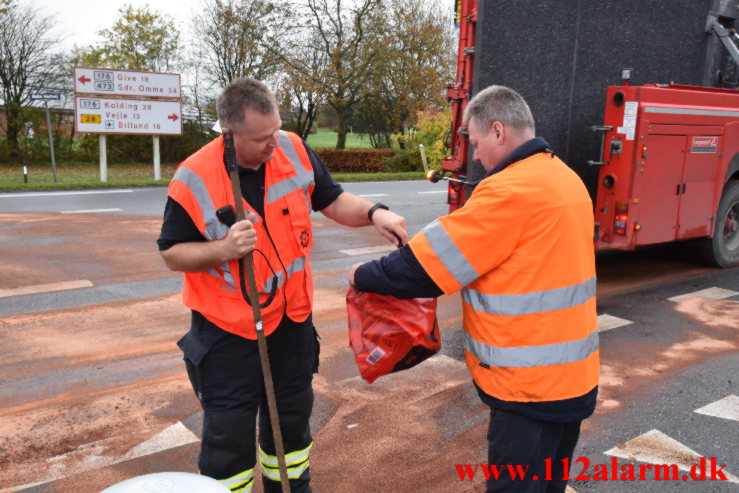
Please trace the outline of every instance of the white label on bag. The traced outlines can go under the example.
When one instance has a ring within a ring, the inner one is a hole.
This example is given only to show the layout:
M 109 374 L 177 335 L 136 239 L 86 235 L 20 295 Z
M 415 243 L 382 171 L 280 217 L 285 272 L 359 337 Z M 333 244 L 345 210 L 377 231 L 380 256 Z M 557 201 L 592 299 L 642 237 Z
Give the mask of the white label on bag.
M 372 365 L 376 364 L 385 354 L 385 353 L 379 346 L 372 351 L 366 359 L 366 361 Z

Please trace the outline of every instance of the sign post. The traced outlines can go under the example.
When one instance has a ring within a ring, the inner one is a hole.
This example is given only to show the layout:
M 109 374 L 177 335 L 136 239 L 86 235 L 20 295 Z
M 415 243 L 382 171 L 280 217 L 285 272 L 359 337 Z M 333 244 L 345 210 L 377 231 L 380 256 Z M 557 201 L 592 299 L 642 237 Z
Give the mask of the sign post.
M 153 139 L 153 155 L 154 175 L 154 179 L 157 180 L 161 179 L 160 162 L 160 155 L 159 136 L 154 134 Z
M 106 134 L 99 134 L 99 151 L 100 173 L 100 182 L 107 182 L 107 155 L 106 138 Z
M 75 100 L 75 127 L 77 132 L 100 133 L 100 153 L 101 181 L 107 181 L 107 159 L 105 159 L 105 134 L 152 134 L 154 179 L 161 180 L 159 135 L 182 135 L 182 126 L 181 87 L 179 74 L 173 74 L 81 67 L 74 67 Z
M 48 140 L 50 151 L 50 155 L 52 168 L 53 182 L 57 182 L 56 167 L 52 133 L 50 117 L 50 113 L 48 105 L 48 100 L 60 100 L 60 93 L 47 93 L 45 94 L 31 94 L 30 97 L 32 101 L 37 100 L 43 100 L 45 109 L 47 128 Z

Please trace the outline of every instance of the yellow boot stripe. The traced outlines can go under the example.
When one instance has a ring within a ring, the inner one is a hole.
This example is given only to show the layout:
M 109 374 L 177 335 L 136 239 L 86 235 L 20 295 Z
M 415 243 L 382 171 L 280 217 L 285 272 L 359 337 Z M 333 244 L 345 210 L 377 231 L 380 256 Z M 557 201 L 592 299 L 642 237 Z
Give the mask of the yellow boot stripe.
M 218 480 L 227 487 L 231 488 L 238 485 L 242 485 L 243 483 L 248 481 L 253 480 L 253 468 L 237 474 L 229 478 Z
M 232 493 L 251 493 L 253 485 L 254 485 L 254 479 L 252 476 L 245 484 L 237 486 L 231 488 Z
M 286 454 L 285 459 L 287 466 L 296 465 L 301 463 L 306 460 L 309 456 L 313 443 L 312 441 L 306 448 Z M 265 466 L 274 468 L 278 467 L 278 461 L 277 457 L 266 453 L 260 446 L 259 451 L 260 462 Z

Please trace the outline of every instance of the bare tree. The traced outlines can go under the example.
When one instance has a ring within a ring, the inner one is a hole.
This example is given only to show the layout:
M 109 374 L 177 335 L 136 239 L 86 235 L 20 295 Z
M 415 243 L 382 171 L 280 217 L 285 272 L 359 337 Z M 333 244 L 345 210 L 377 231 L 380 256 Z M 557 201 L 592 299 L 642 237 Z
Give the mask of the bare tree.
M 211 128 L 213 122 L 216 118 L 215 113 L 215 101 L 217 92 L 213 88 L 213 82 L 208 80 L 206 63 L 201 46 L 196 46 L 192 52 L 187 56 L 185 65 L 186 75 L 185 79 L 191 82 L 182 89 L 187 102 L 195 108 L 196 113 L 195 117 L 200 131 L 205 132 Z
M 456 54 L 452 12 L 444 10 L 432 0 L 389 0 L 384 2 L 383 49 L 372 75 L 371 94 L 362 106 L 360 116 L 372 136 L 387 145 L 391 134 L 399 133 L 407 137 L 411 126 L 415 123 L 417 112 L 428 107 L 446 107 L 445 92 L 446 83 L 453 80 Z
M 205 0 L 200 9 L 201 13 L 192 20 L 196 41 L 212 71 L 212 78 L 221 88 L 236 78 L 246 76 L 262 80 L 268 79 L 278 71 L 279 61 L 269 54 L 273 51 L 280 51 L 280 40 L 290 28 L 290 12 L 286 6 L 278 4 L 270 0 Z
M 31 6 L 21 5 L 13 0 L 3 0 L 0 4 L 0 81 L 2 85 L 2 98 L 4 102 L 6 114 L 6 133 L 11 157 L 17 159 L 20 155 L 18 135 L 23 127 L 24 108 L 30 100 L 29 89 L 33 87 L 43 87 L 50 73 L 51 50 L 56 43 L 50 36 L 55 23 L 51 17 L 44 16 Z
M 284 117 L 292 127 L 303 139 L 307 138 L 317 117 L 319 107 L 324 101 L 323 86 L 322 82 L 328 66 L 328 57 L 322 49 L 318 39 L 307 37 L 314 33 L 309 32 L 302 36 L 293 39 L 289 48 L 279 55 L 283 68 L 283 77 L 281 85 L 283 107 L 286 111 Z
M 328 68 L 322 78 L 323 92 L 327 103 L 336 111 L 338 136 L 336 147 L 340 149 L 345 148 L 348 120 L 353 109 L 364 97 L 369 79 L 382 47 L 379 42 L 382 22 L 380 14 L 381 0 L 360 0 L 349 2 L 351 6 L 342 3 L 342 0 L 306 0 L 311 26 L 320 41 L 320 49 L 327 56 Z

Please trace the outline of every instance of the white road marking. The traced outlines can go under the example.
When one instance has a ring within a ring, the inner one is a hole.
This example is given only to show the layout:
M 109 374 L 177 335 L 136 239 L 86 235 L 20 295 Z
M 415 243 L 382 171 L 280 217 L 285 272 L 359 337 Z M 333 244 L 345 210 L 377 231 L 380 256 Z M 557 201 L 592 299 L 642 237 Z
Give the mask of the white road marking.
M 123 210 L 119 208 L 109 208 L 107 209 L 96 209 L 82 210 L 64 211 L 60 211 L 61 214 L 81 214 L 90 213 L 111 212 L 115 212 Z
M 341 253 L 352 256 L 359 255 L 377 253 L 387 252 L 395 250 L 397 247 L 393 245 L 382 245 L 380 246 L 367 247 L 352 249 L 344 250 L 340 250 Z
M 421 191 L 416 193 L 421 194 L 439 194 L 443 193 L 445 194 L 449 192 L 446 190 L 436 190 L 434 191 Z
M 598 316 L 598 331 L 602 332 L 634 323 L 634 322 L 606 314 L 602 315 Z
M 150 439 L 145 441 L 129 450 L 125 455 L 116 460 L 120 462 L 152 454 L 187 444 L 194 443 L 199 441 L 198 437 L 187 428 L 183 423 L 178 421 L 178 422 L 164 430 Z
M 605 452 L 604 454 L 629 460 L 661 465 L 676 465 L 679 470 L 689 472 L 694 465 L 698 464 L 702 456 L 693 450 L 656 429 L 654 429 Z M 729 482 L 739 483 L 739 479 L 724 470 L 726 476 Z
M 15 486 L 1 490 L 0 493 L 9 493 L 19 491 L 34 486 L 61 479 L 91 469 L 105 467 L 129 460 L 160 452 L 200 441 L 197 437 L 179 421 L 155 436 L 130 449 L 125 455 L 117 457 L 104 455 L 108 448 L 105 440 L 81 445 L 74 451 L 54 457 L 45 460 L 48 465 L 44 479 L 37 482 Z M 71 459 L 74 466 L 68 468 L 64 459 Z
M 74 281 L 70 281 L 44 284 L 8 289 L 0 289 L 0 298 L 5 297 L 35 294 L 82 288 L 92 287 L 94 285 L 88 280 L 78 280 Z
M 384 194 L 380 193 L 381 194 L 363 194 L 357 196 L 364 198 L 379 197 L 386 197 L 387 195 L 388 194 Z
M 739 421 L 739 398 L 735 395 L 730 395 L 722 399 L 707 405 L 694 411 L 696 413 L 737 421 Z
M 89 195 L 94 194 L 103 194 L 126 193 L 131 193 L 134 191 L 130 189 L 121 189 L 119 190 L 105 190 L 83 191 L 52 192 L 15 193 L 10 193 L 0 194 L 0 198 L 32 197 L 53 196 Z
M 713 287 L 669 298 L 667 299 L 671 301 L 677 302 L 693 298 L 700 297 L 712 300 L 718 300 L 728 298 L 739 294 L 739 292 L 716 287 Z
M 566 487 L 565 493 L 578 493 L 573 488 L 568 485 Z

